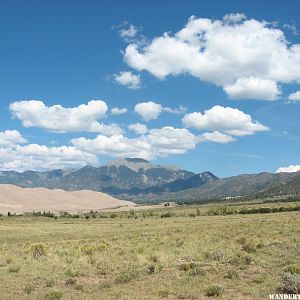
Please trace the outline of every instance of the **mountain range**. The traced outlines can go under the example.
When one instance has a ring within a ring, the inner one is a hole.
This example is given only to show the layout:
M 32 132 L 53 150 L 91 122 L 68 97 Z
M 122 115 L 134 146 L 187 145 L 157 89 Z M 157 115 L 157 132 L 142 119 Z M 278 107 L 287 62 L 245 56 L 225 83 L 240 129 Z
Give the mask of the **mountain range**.
M 175 166 L 169 166 L 155 165 L 141 158 L 125 158 L 111 161 L 104 165 L 99 167 L 86 166 L 80 169 L 61 169 L 42 172 L 34 171 L 26 171 L 21 173 L 13 171 L 4 171 L 0 172 L 0 183 L 5 184 L 11 184 L 23 187 L 42 187 L 50 189 L 62 189 L 68 191 L 85 190 L 100 191 L 121 199 L 131 200 L 137 202 L 157 202 L 165 200 L 170 201 L 194 201 L 215 200 L 234 197 L 276 196 L 283 195 L 300 195 L 300 172 L 290 173 L 281 173 L 275 174 L 271 173 L 245 174 L 221 179 L 209 172 L 205 172 L 197 174 L 192 172 L 180 169 Z

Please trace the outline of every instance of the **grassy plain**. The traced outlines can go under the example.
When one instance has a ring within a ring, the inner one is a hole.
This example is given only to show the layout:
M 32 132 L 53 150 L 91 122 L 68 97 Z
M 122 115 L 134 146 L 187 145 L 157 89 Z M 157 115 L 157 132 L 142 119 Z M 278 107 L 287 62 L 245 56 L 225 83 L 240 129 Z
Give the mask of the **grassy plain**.
M 220 204 L 208 205 L 170 207 L 137 211 L 93 213 L 77 218 L 58 217 L 56 218 L 24 216 L 0 217 L 0 299 L 143 299 L 268 299 L 268 294 L 295 288 L 300 284 L 300 215 L 299 211 L 269 213 L 213 215 L 214 210 L 219 212 Z M 293 207 L 295 203 L 275 203 L 263 205 L 270 207 L 283 206 Z M 242 205 L 242 208 L 260 207 L 264 204 Z M 240 209 L 240 205 L 232 205 L 232 209 Z

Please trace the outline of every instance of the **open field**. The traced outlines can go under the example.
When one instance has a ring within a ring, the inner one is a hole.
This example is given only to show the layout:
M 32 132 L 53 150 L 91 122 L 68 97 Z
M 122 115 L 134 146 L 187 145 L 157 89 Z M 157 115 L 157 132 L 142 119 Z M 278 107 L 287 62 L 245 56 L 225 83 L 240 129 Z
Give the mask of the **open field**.
M 268 213 L 231 214 L 227 206 L 224 211 L 224 205 L 210 205 L 167 207 L 141 211 L 92 213 L 76 218 L 67 216 L 55 218 L 26 216 L 8 217 L 4 216 L 0 217 L 0 299 L 164 299 L 268 299 L 268 293 L 288 292 L 300 285 L 299 275 L 300 271 L 300 211 Z M 266 206 L 271 207 L 295 207 L 297 203 L 274 203 L 270 204 L 243 205 L 242 210 Z M 231 205 L 230 210 L 240 209 L 241 205 Z M 230 214 L 222 215 L 226 211 Z

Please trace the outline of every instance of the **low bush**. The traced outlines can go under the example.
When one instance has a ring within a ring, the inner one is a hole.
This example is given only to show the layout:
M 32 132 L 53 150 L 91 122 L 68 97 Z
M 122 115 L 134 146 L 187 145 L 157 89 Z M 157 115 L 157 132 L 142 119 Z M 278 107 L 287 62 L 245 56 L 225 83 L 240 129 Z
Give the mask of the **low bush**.
M 286 265 L 288 266 L 284 267 L 284 272 L 287 273 L 296 274 L 300 274 L 300 264 L 289 264 L 291 265 Z
M 223 292 L 223 288 L 221 286 L 217 285 L 213 285 L 208 287 L 205 289 L 205 294 L 210 297 L 213 296 L 220 296 Z
M 159 216 L 162 218 L 170 218 L 172 216 L 170 212 L 166 212 L 168 213 L 163 213 Z
M 75 279 L 71 277 L 69 278 L 67 278 L 65 282 L 67 285 L 75 285 L 76 283 L 76 279 Z
M 169 291 L 167 290 L 162 290 L 158 292 L 158 295 L 163 298 L 168 298 L 169 294 Z
M 32 293 L 34 289 L 32 285 L 28 284 L 30 285 L 26 285 L 23 290 L 25 290 L 23 291 L 27 294 L 31 294 Z
M 35 243 L 37 244 L 32 244 L 30 248 L 31 250 L 32 255 L 34 258 L 38 258 L 42 256 L 46 256 L 46 253 L 47 245 L 40 243 Z
M 46 299 L 51 300 L 57 300 L 63 298 L 63 292 L 61 291 L 52 291 L 48 293 L 45 296 Z
M 300 292 L 300 274 L 298 274 L 284 273 L 282 276 L 282 281 L 281 292 L 289 294 L 299 294 Z
M 228 270 L 224 277 L 224 278 L 229 279 L 233 279 L 231 280 L 235 279 L 238 279 L 239 277 L 239 275 L 237 271 L 235 270 Z
M 20 270 L 20 266 L 18 265 L 13 265 L 9 267 L 8 271 L 11 273 L 18 273 Z
M 134 279 L 138 276 L 138 274 L 136 270 L 132 270 L 130 271 L 118 274 L 115 278 L 114 282 L 117 284 L 124 284 L 129 282 Z

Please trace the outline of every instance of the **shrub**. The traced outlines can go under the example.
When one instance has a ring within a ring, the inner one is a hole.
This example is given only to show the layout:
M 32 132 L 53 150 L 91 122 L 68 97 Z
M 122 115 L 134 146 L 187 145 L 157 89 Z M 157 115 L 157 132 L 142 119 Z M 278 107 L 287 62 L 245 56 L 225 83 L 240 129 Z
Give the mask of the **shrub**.
M 257 250 L 256 249 L 255 245 L 249 242 L 245 243 L 242 247 L 242 250 L 248 253 L 253 253 Z
M 155 269 L 156 269 L 155 265 L 152 264 L 147 267 L 147 271 L 149 275 L 155 273 Z
M 6 258 L 6 263 L 9 264 L 13 261 L 12 260 L 11 258 Z
M 54 213 L 50 212 L 45 212 L 45 211 L 40 215 L 42 216 L 52 218 L 54 218 Z
M 217 261 L 221 261 L 223 260 L 225 256 L 223 252 L 219 250 L 211 250 L 213 251 L 209 251 L 204 253 L 204 257 L 209 260 Z
M 163 298 L 167 298 L 169 295 L 169 291 L 167 290 L 162 290 L 158 292 L 159 296 Z
M 197 267 L 197 264 L 194 262 L 187 262 L 180 264 L 178 268 L 179 268 L 180 271 L 189 271 L 189 270 Z
M 8 270 L 10 273 L 18 273 L 20 270 L 20 266 L 18 265 L 12 265 L 14 266 L 10 266 Z
M 30 248 L 31 248 L 31 252 L 33 257 L 36 258 L 38 258 L 42 256 L 46 256 L 46 252 L 47 246 L 45 244 L 39 243 L 35 243 L 37 244 L 32 244 Z
M 230 262 L 232 264 L 241 267 L 239 268 L 243 268 L 246 265 L 250 265 L 253 261 L 252 257 L 248 255 L 246 255 L 236 254 L 238 255 L 234 256 Z
M 266 279 L 266 275 L 264 274 L 260 274 L 259 276 L 253 279 L 253 282 L 257 284 L 259 284 L 263 283 Z
M 23 290 L 25 290 L 23 291 L 27 294 L 31 294 L 33 290 L 33 286 L 31 285 L 26 285 Z
M 87 255 L 93 255 L 94 253 L 104 251 L 108 249 L 109 248 L 109 244 L 105 241 L 102 241 L 97 244 L 91 245 L 87 244 L 82 246 L 81 249 L 82 252 Z
M 115 283 L 120 284 L 124 284 L 129 282 L 134 279 L 138 276 L 138 274 L 136 270 L 130 270 L 132 271 L 125 272 L 117 275 L 115 279 Z
M 224 278 L 229 279 L 238 279 L 239 277 L 239 275 L 237 271 L 233 270 L 228 270 L 224 277 Z
M 206 274 L 205 270 L 204 270 L 199 267 L 195 267 L 193 268 L 188 271 L 188 275 L 192 277 L 199 276 L 205 276 Z
M 285 273 L 283 274 L 281 290 L 283 293 L 292 294 L 299 294 L 300 292 L 300 275 L 298 274 Z
M 237 239 L 237 241 L 238 243 L 242 245 L 246 244 L 247 240 L 245 236 L 243 236 Z
M 289 265 L 284 268 L 284 272 L 294 274 L 300 274 L 300 265 L 298 264 L 293 264 Z
M 159 257 L 155 255 L 151 255 L 149 258 L 149 260 L 156 263 L 159 262 Z
M 46 279 L 46 287 L 53 287 L 54 283 L 54 280 L 52 279 Z
M 83 291 L 83 289 L 84 289 L 82 285 L 80 285 L 76 284 L 74 288 L 75 288 L 75 290 L 79 291 Z
M 78 273 L 72 270 L 68 269 L 65 273 L 66 276 L 70 277 L 74 277 L 78 276 Z
M 53 300 L 61 299 L 63 296 L 63 292 L 61 291 L 52 291 L 46 294 L 46 299 Z
M 221 286 L 215 285 L 214 285 L 207 287 L 205 290 L 205 294 L 210 297 L 213 296 L 218 296 L 222 294 L 223 292 L 223 288 Z
M 75 285 L 76 283 L 76 279 L 75 279 L 71 277 L 69 278 L 67 278 L 65 282 L 67 285 Z
M 171 217 L 171 213 L 169 212 L 165 213 L 163 213 L 161 214 L 161 218 L 170 218 Z

